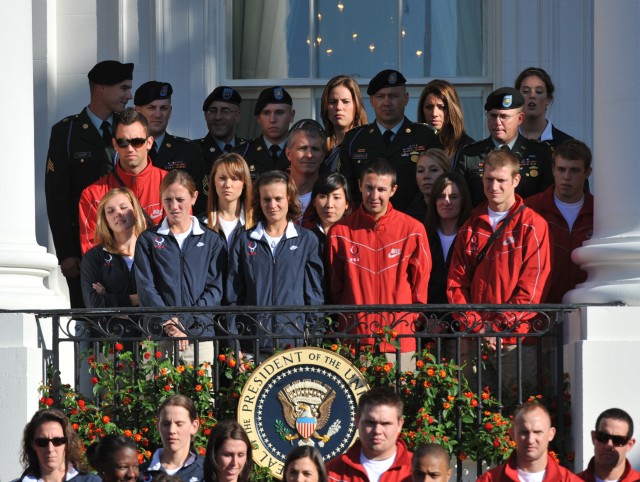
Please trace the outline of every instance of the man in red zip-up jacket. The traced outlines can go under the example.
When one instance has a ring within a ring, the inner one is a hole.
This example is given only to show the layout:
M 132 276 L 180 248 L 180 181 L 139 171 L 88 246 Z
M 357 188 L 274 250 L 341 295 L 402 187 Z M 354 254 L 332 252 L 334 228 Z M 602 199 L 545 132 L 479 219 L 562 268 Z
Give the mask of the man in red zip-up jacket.
M 582 245 L 587 240 L 591 238 L 593 231 L 593 220 L 594 198 L 589 192 L 585 192 L 584 187 L 591 172 L 591 152 L 587 145 L 578 140 L 573 139 L 562 142 L 554 151 L 552 170 L 555 184 L 543 192 L 527 198 L 524 202 L 548 222 L 552 246 L 551 273 L 551 286 L 546 302 L 553 303 L 561 303 L 565 294 L 587 279 L 587 273 L 571 260 L 571 252 Z
M 485 160 L 483 174 L 484 189 L 487 201 L 473 210 L 470 218 L 461 228 L 454 244 L 452 260 L 447 280 L 447 295 L 451 304 L 539 304 L 545 299 L 550 271 L 550 247 L 547 222 L 531 209 L 525 206 L 521 197 L 514 193 L 520 179 L 518 158 L 507 150 L 493 150 Z M 536 313 L 512 311 L 514 312 L 488 313 L 469 312 L 459 316 L 462 330 L 488 334 L 484 339 L 490 350 L 498 348 L 495 333 L 506 332 L 528 333 Z M 516 342 L 513 337 L 502 338 L 503 348 L 501 358 L 504 387 L 509 389 L 516 380 L 517 368 Z M 535 379 L 536 357 L 535 346 L 523 346 L 522 356 L 523 380 L 530 383 Z M 488 372 L 489 386 L 495 386 L 498 382 L 490 377 L 496 373 Z M 498 236 L 492 237 L 498 230 Z
M 513 425 L 511 431 L 512 438 L 516 443 L 516 448 L 507 461 L 479 477 L 477 482 L 519 482 L 523 480 L 539 480 L 543 482 L 577 482 L 581 480 L 566 468 L 559 465 L 554 458 L 548 451 L 548 446 L 555 436 L 555 428 L 551 426 L 551 420 L 548 410 L 542 404 L 535 402 L 526 402 L 517 408 L 513 416 Z
M 395 170 L 386 160 L 373 160 L 362 169 L 359 185 L 362 195 L 362 205 L 352 214 L 334 224 L 329 231 L 326 244 L 327 266 L 331 300 L 336 304 L 353 305 L 426 303 L 431 264 L 429 245 L 424 226 L 420 222 L 401 212 L 394 209 L 390 201 L 397 188 Z M 349 318 L 347 330 L 362 334 L 378 333 L 386 328 L 391 328 L 399 334 L 415 334 L 415 314 L 403 313 L 360 315 L 357 319 Z M 416 348 L 414 336 L 400 337 L 401 359 L 401 369 L 411 369 L 411 359 Z M 395 347 L 387 343 L 382 343 L 380 349 L 387 354 L 388 361 L 395 361 Z M 373 339 L 368 337 L 361 340 L 364 345 L 373 345 Z
M 118 155 L 115 171 L 104 176 L 83 190 L 79 203 L 79 218 L 81 250 L 83 254 L 94 246 L 94 234 L 97 221 L 97 208 L 104 195 L 110 190 L 116 187 L 125 186 L 132 190 L 151 222 L 157 224 L 162 220 L 164 213 L 160 197 L 160 184 L 168 172 L 152 165 L 148 152 L 153 143 L 153 137 L 148 134 L 148 123 L 144 116 L 131 108 L 127 108 L 117 119 L 114 131 L 113 145 Z
M 346 453 L 328 462 L 326 466 L 329 482 L 411 482 L 412 455 L 403 441 L 399 439 L 403 424 L 403 402 L 396 392 L 386 387 L 376 387 L 360 396 L 356 413 L 356 421 L 360 437 Z

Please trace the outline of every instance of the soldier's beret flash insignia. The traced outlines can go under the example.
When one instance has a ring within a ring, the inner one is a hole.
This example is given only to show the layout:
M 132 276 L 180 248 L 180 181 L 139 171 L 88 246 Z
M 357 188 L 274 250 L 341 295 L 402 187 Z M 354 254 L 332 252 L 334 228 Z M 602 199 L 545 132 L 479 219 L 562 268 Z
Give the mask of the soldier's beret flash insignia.
M 274 96 L 276 100 L 282 100 L 284 96 L 283 88 L 281 87 L 275 87 L 273 93 L 274 91 Z
M 321 453 L 325 461 L 335 458 L 345 452 L 357 438 L 355 415 L 358 400 L 361 394 L 370 390 L 360 371 L 348 360 L 334 352 L 313 347 L 287 349 L 271 357 L 258 366 L 245 385 L 238 404 L 238 421 L 246 431 L 252 443 L 254 462 L 263 467 L 268 468 L 275 477 L 281 478 L 286 455 L 295 446 L 315 446 Z
M 395 85 L 397 82 L 397 76 L 396 72 L 391 72 L 388 77 L 388 83 L 391 85 Z
M 509 108 L 512 104 L 513 100 L 513 96 L 511 95 L 505 95 L 503 99 L 503 103 L 502 104 L 504 108 Z
M 224 100 L 228 100 L 231 99 L 233 93 L 233 89 L 227 87 L 223 89 L 222 97 Z

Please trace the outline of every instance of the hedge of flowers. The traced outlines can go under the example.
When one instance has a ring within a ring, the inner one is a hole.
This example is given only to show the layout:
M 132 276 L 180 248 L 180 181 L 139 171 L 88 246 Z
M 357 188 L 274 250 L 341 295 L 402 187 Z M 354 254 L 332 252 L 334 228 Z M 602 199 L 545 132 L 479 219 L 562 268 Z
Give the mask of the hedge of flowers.
M 191 365 L 176 365 L 159 351 L 155 342 L 145 341 L 140 344 L 139 361 L 119 343 L 104 346 L 102 357 L 87 357 L 87 369 L 91 371 L 94 397 L 87 397 L 65 384 L 55 393 L 50 383 L 41 387 L 40 407 L 57 406 L 67 414 L 85 449 L 95 440 L 108 434 L 123 434 L 134 439 L 139 448 L 139 459 L 141 463 L 151 457 L 153 450 L 162 445 L 156 427 L 156 409 L 166 397 L 178 393 L 186 395 L 193 399 L 200 414 L 200 428 L 195 437 L 195 447 L 203 455 L 208 437 L 218 419 L 235 418 L 238 398 L 254 367 L 251 362 L 237 361 L 233 352 L 222 352 L 216 361 L 217 368 L 204 363 L 198 367 Z M 511 420 L 500 413 L 498 403 L 487 386 L 477 393 L 472 391 L 459 366 L 452 361 L 436 360 L 430 346 L 416 355 L 415 370 L 397 373 L 394 364 L 387 362 L 385 357 L 367 349 L 356 356 L 354 348 L 335 343 L 324 346 L 351 360 L 367 379 L 370 385 L 383 385 L 397 388 L 405 403 L 405 420 L 402 436 L 411 450 L 424 443 L 437 442 L 461 460 L 483 460 L 491 465 L 503 462 L 516 445 L 509 435 Z M 214 394 L 211 376 L 213 368 L 221 374 L 220 389 Z M 255 476 L 260 479 L 269 478 L 267 470 L 257 468 Z M 393 344 L 395 334 L 390 329 L 382 335 Z

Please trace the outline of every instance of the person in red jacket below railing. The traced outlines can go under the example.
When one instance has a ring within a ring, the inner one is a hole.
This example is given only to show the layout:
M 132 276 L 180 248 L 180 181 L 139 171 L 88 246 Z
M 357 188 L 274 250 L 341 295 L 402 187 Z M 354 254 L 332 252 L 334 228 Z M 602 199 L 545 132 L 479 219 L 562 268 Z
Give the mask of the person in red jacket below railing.
M 547 408 L 537 402 L 526 402 L 518 407 L 514 412 L 511 433 L 511 437 L 516 443 L 516 447 L 506 462 L 478 477 L 477 482 L 503 482 L 507 481 L 520 482 L 549 482 L 580 481 L 581 479 L 564 467 L 560 466 L 548 449 L 549 444 L 554 438 L 556 431 L 551 424 L 551 418 Z
M 522 198 L 514 192 L 520 181 L 520 166 L 517 157 L 509 150 L 495 150 L 488 154 L 484 162 L 483 182 L 486 201 L 472 211 L 471 216 L 461 228 L 454 244 L 452 259 L 447 280 L 447 296 L 451 304 L 539 304 L 545 299 L 550 271 L 550 246 L 547 222 L 531 209 L 526 207 Z M 528 312 L 484 313 L 469 312 L 458 315 L 462 330 L 488 334 L 483 340 L 490 350 L 497 350 L 496 334 L 502 331 L 524 333 L 530 332 L 536 313 Z M 503 346 L 501 356 L 503 386 L 509 389 L 517 379 L 517 353 L 515 337 L 501 338 Z M 536 359 L 536 346 L 524 343 L 522 349 L 522 369 L 523 381 L 531 383 L 535 381 Z M 485 382 L 494 387 L 497 383 L 494 371 L 488 371 Z M 466 339 L 466 347 L 470 348 L 474 341 Z M 489 363 L 496 362 L 495 358 L 489 357 Z
M 326 465 L 329 482 L 412 482 L 412 455 L 403 441 L 399 439 L 403 424 L 403 401 L 395 391 L 385 387 L 376 387 L 360 396 L 355 418 L 360 437 L 346 453 L 329 461 Z
M 544 218 L 548 222 L 553 249 L 552 258 L 551 286 L 546 302 L 551 303 L 561 303 L 565 294 L 587 279 L 587 273 L 571 260 L 571 252 L 590 239 L 593 233 L 594 197 L 584 189 L 592 170 L 591 165 L 592 155 L 588 146 L 579 140 L 572 139 L 563 142 L 557 146 L 553 154 L 552 170 L 555 184 L 542 192 L 526 199 L 525 203 Z
M 610 408 L 601 413 L 596 420 L 595 430 L 590 433 L 594 446 L 594 456 L 590 461 L 586 470 L 577 475 L 586 482 L 607 481 L 632 482 L 640 480 L 640 473 L 632 468 L 626 456 L 636 444 L 633 435 L 633 420 L 627 412 L 618 408 Z
M 395 169 L 384 159 L 370 161 L 360 172 L 359 188 L 362 195 L 362 205 L 355 212 L 335 223 L 329 230 L 325 249 L 330 297 L 334 304 L 353 305 L 426 303 L 431 266 L 430 250 L 425 229 L 422 223 L 395 209 L 390 201 L 397 189 Z M 404 313 L 382 314 L 373 315 L 359 314 L 356 319 L 348 315 L 345 329 L 365 335 L 381 332 L 388 327 L 402 335 L 415 333 L 415 314 Z M 382 343 L 380 348 L 391 362 L 400 361 L 400 368 L 410 367 L 415 349 L 415 337 L 400 337 L 401 358 L 396 361 L 396 348 L 389 343 Z M 365 345 L 373 345 L 373 338 L 364 338 L 360 341 Z

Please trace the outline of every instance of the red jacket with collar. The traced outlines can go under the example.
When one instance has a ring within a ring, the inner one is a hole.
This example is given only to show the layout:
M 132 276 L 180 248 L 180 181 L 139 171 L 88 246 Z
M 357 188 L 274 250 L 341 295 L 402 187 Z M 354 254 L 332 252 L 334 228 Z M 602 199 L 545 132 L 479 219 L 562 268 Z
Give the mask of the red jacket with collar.
M 516 457 L 516 453 L 514 451 L 507 461 L 477 478 L 477 482 L 520 482 L 518 475 Z M 560 466 L 551 455 L 547 454 L 547 464 L 543 482 L 579 482 L 581 479 L 564 467 Z
M 629 459 L 625 459 L 625 469 L 621 477 L 618 482 L 635 482 L 640 480 L 640 472 L 633 469 L 630 464 L 628 460 Z M 595 460 L 593 457 L 590 461 L 586 470 L 576 475 L 579 477 L 579 478 L 587 482 L 595 482 L 595 478 L 594 467 Z
M 488 204 L 485 202 L 472 211 L 471 217 L 460 229 L 453 248 L 453 254 L 447 282 L 447 296 L 451 304 L 537 304 L 543 301 L 548 287 L 548 279 L 550 272 L 550 246 L 547 222 L 531 209 L 526 207 L 511 219 L 487 251 L 483 261 L 477 262 L 478 256 L 494 231 L 490 223 L 488 212 Z M 477 332 L 482 328 L 490 328 L 496 331 L 506 328 L 515 321 L 527 320 L 535 316 L 535 313 L 512 312 L 499 314 L 485 313 L 467 313 L 464 322 L 468 327 L 473 323 L 477 323 L 473 328 Z M 523 206 L 523 199 L 516 194 L 516 201 L 509 211 L 508 217 Z M 520 333 L 527 333 L 529 327 L 527 323 L 520 323 L 515 330 Z M 492 322 L 492 327 L 486 327 L 482 322 Z M 506 339 L 504 343 L 512 343 L 515 341 Z
M 571 231 L 567 222 L 556 205 L 554 198 L 554 185 L 543 192 L 530 197 L 525 200 L 525 204 L 538 213 L 548 222 L 552 247 L 552 254 L 551 263 L 552 268 L 550 290 L 545 302 L 554 303 L 561 303 L 564 294 L 575 288 L 577 284 L 585 282 L 588 274 L 571 260 L 571 252 L 582 245 L 584 241 L 590 239 L 593 233 L 593 220 L 594 198 L 590 193 L 585 193 L 584 204 L 575 221 Z
M 150 158 L 147 158 L 148 164 L 146 168 L 136 176 L 123 171 L 118 161 L 116 165 L 117 174 L 127 188 L 131 189 L 141 205 L 143 210 L 147 213 L 153 222 L 157 224 L 162 220 L 164 213 L 160 197 L 160 184 L 168 172 L 152 165 Z M 82 253 L 85 253 L 95 245 L 94 234 L 97 222 L 97 209 L 101 200 L 111 189 L 123 186 L 113 173 L 109 173 L 84 189 L 81 195 L 79 203 L 79 216 L 80 238 Z
M 405 304 L 426 303 L 431 266 L 429 245 L 424 226 L 413 218 L 394 209 L 390 202 L 387 212 L 377 221 L 361 207 L 353 213 L 334 224 L 330 229 L 326 241 L 326 257 L 331 299 L 334 304 L 357 305 L 386 304 Z M 387 316 L 383 314 L 359 316 L 355 332 L 365 334 L 377 331 L 392 320 L 400 320 L 393 328 L 400 334 L 410 334 L 416 332 L 412 326 L 416 317 L 412 314 L 395 313 Z M 401 352 L 415 351 L 415 338 L 400 338 Z M 391 345 L 383 344 L 380 350 L 390 352 L 396 351 Z M 361 341 L 369 345 L 373 344 L 373 339 L 367 337 Z
M 360 463 L 361 445 L 359 439 L 348 451 L 339 457 L 333 459 L 326 464 L 327 473 L 329 482 L 370 482 L 364 466 Z M 402 440 L 398 440 L 396 456 L 392 466 L 385 472 L 382 475 L 379 482 L 411 482 L 411 473 L 412 455 L 405 444 Z

